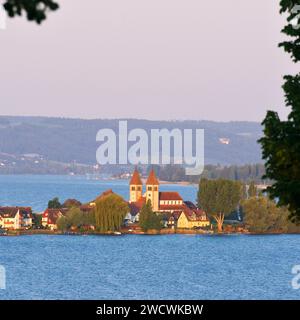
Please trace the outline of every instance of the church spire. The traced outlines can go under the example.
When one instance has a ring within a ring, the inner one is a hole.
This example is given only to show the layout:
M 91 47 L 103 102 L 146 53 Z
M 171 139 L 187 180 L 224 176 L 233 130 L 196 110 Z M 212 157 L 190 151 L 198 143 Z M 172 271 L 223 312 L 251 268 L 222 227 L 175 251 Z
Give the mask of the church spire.
M 152 168 L 149 174 L 148 178 L 146 182 L 146 185 L 159 185 L 159 182 L 156 176 L 154 169 Z
M 133 173 L 132 177 L 130 181 L 130 185 L 142 185 L 142 181 L 141 180 L 140 175 L 137 169 L 135 168 L 134 172 Z
M 129 202 L 137 202 L 142 196 L 142 183 L 139 172 L 138 172 L 136 168 L 135 169 L 132 176 L 132 177 L 130 181 L 129 189 L 130 195 Z

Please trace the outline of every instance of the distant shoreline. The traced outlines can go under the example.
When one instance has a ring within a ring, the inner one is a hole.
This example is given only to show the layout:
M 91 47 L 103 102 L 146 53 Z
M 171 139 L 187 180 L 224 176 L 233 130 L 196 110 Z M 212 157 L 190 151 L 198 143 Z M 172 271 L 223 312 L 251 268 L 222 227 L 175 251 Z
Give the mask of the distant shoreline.
M 70 177 L 81 177 L 86 178 L 90 175 L 82 174 L 73 174 L 75 175 L 67 174 L 62 174 L 42 173 L 0 173 L 0 176 L 47 176 L 51 176 Z M 170 184 L 186 186 L 190 185 L 194 185 L 196 186 L 197 184 L 187 181 L 170 181 L 160 180 L 160 184 Z M 106 178 L 100 179 L 93 179 L 96 181 L 117 181 L 115 180 L 124 181 L 129 181 L 129 179 L 115 178 Z M 147 180 L 145 179 L 141 179 L 145 181 Z

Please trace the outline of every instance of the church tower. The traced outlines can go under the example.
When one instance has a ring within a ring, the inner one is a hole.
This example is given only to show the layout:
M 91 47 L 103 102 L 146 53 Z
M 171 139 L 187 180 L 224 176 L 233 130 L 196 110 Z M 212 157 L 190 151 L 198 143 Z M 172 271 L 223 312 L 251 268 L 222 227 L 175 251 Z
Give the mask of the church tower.
M 139 200 L 142 196 L 142 183 L 139 172 L 135 169 L 131 179 L 129 189 L 130 187 L 129 193 L 130 191 L 130 197 L 129 202 L 135 202 Z
M 149 199 L 151 202 L 153 211 L 158 211 L 159 209 L 159 182 L 157 178 L 153 169 L 152 169 L 149 174 L 148 178 L 146 182 L 146 203 Z

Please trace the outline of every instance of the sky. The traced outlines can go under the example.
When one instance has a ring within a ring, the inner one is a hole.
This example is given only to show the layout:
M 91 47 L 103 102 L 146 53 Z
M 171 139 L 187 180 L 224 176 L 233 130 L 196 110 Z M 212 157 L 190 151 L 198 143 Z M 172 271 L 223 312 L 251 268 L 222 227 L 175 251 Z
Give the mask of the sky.
M 204 120 L 227 121 L 244 120 L 261 122 L 268 109 L 277 110 L 283 119 L 289 110 L 284 106 L 284 99 L 281 87 L 283 74 L 296 73 L 296 68 L 289 58 L 276 44 L 285 37 L 279 33 L 286 20 L 279 15 L 279 1 L 271 0 L 217 0 L 213 1 L 191 0 L 57 0 L 61 6 L 59 11 L 49 14 L 48 19 L 40 26 L 21 18 L 7 19 L 7 29 L 0 31 L 0 115 L 27 115 L 84 118 L 134 118 L 168 120 Z

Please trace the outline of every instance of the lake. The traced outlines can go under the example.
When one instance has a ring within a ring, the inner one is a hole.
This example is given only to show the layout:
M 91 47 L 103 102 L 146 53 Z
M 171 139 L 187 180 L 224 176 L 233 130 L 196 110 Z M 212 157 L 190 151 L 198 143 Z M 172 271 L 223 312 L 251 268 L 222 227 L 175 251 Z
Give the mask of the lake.
M 300 299 L 300 290 L 291 289 L 292 276 L 291 271 L 293 265 L 300 264 L 299 236 L 293 235 L 267 236 L 207 236 L 193 235 L 143 236 L 134 235 L 118 236 L 56 236 L 36 235 L 34 236 L 0 237 L 0 264 L 6 268 L 6 290 L 0 290 L 0 299 L 173 299 Z
M 83 176 L 63 176 L 31 175 L 0 175 L 0 206 L 31 206 L 35 212 L 41 212 L 45 210 L 50 199 L 58 196 L 62 202 L 69 198 L 75 198 L 84 203 L 94 199 L 105 190 L 110 189 L 121 195 L 128 201 L 129 195 L 129 181 L 125 180 L 90 180 Z M 189 200 L 195 202 L 197 194 L 197 190 L 196 186 L 188 185 L 189 186 L 172 184 L 164 184 L 159 187 L 163 191 L 170 190 L 179 192 L 185 200 Z
M 300 235 L 278 235 L 262 236 L 232 235 L 228 236 L 174 235 L 156 236 L 136 235 L 114 236 L 69 236 L 33 235 L 35 236 L 0 237 L 0 278 L 4 267 L 6 275 L 6 290 L 0 290 L 0 299 L 188 299 L 300 299 L 300 290 L 292 289 L 291 282 L 294 276 L 291 271 L 293 266 L 300 263 Z M 83 202 L 93 199 L 109 187 L 126 198 L 128 197 L 128 182 L 119 180 L 111 181 L 102 181 L 88 180 L 84 177 L 44 176 L 0 176 L 0 205 L 32 206 L 35 211 L 43 211 L 49 199 L 58 195 L 62 201 L 68 198 L 76 198 Z M 161 189 L 179 191 L 186 200 L 195 200 L 197 191 L 196 186 L 162 185 Z

